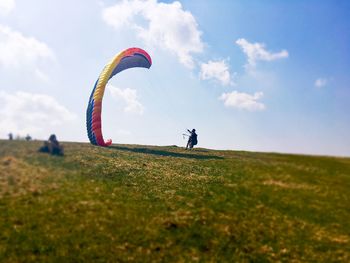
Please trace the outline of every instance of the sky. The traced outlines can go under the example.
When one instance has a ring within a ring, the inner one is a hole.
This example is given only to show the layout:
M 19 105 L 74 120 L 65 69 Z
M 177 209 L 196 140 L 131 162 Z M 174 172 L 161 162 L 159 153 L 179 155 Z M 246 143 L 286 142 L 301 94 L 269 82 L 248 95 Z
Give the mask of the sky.
M 121 72 L 110 80 L 103 99 L 102 127 L 105 140 L 111 138 L 114 143 L 185 146 L 186 142 L 182 135 L 186 130 L 196 128 L 200 148 L 222 149 L 346 156 L 350 156 L 350 2 L 346 0 L 296 1 L 194 0 L 179 1 L 139 0 L 51 0 L 0 0 L 0 138 L 6 139 L 9 132 L 21 136 L 29 134 L 36 139 L 46 139 L 54 132 L 61 141 L 88 142 L 85 123 L 87 103 L 94 84 L 104 66 L 119 52 L 130 47 L 138 47 L 147 51 L 154 61 L 150 69 L 136 68 Z

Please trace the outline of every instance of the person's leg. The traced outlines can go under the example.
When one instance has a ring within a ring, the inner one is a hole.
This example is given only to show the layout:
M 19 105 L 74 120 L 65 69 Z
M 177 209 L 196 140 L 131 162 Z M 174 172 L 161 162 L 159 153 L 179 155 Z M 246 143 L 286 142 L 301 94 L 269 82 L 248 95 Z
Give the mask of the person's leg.
M 48 153 L 49 152 L 48 143 L 49 142 L 45 141 L 44 144 L 45 145 L 39 148 L 39 152 L 43 152 Z
M 64 153 L 64 148 L 61 144 L 60 147 L 60 155 L 62 155 L 63 157 Z
M 52 154 L 54 153 L 54 148 L 51 142 L 48 142 L 47 146 L 48 144 L 48 147 L 49 153 Z

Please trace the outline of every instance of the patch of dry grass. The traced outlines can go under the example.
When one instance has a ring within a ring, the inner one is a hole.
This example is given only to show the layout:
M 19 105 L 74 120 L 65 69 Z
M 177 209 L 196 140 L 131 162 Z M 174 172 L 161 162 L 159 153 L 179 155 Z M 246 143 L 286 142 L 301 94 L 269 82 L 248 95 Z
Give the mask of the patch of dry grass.
M 316 190 L 317 188 L 316 186 L 312 186 L 307 184 L 293 183 L 289 182 L 285 182 L 269 179 L 271 180 L 264 181 L 263 184 L 264 185 L 281 187 L 282 188 L 291 189 L 295 189 L 312 190 Z
M 0 158 L 0 197 L 7 195 L 12 197 L 16 197 L 30 193 L 34 195 L 37 195 L 41 193 L 43 189 L 47 190 L 48 184 L 43 184 L 42 180 L 49 175 L 48 171 L 44 168 L 31 165 L 22 160 L 12 156 L 6 156 Z

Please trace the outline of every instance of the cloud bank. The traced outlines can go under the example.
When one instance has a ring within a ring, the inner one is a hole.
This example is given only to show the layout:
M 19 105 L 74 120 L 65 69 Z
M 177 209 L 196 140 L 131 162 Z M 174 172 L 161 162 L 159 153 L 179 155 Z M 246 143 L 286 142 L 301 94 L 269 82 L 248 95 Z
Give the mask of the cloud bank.
M 71 112 L 52 97 L 44 94 L 37 94 L 20 91 L 13 93 L 8 93 L 0 90 L 0 104 L 2 105 L 0 109 L 0 133 L 6 134 L 9 132 L 24 135 L 28 133 L 35 136 L 40 135 L 47 135 L 49 129 L 54 129 L 59 126 L 72 121 L 78 117 Z
M 131 28 L 137 32 L 137 36 L 148 44 L 161 49 L 166 50 L 177 56 L 178 60 L 184 65 L 189 68 L 194 68 L 194 63 L 193 54 L 202 52 L 204 45 L 201 39 L 201 32 L 199 31 L 197 22 L 191 12 L 184 10 L 180 2 L 176 1 L 172 3 L 161 3 L 156 0 L 143 1 L 141 0 L 123 0 L 112 6 L 103 9 L 103 20 L 109 25 L 118 30 L 126 27 Z
M 20 32 L 14 30 L 9 27 L 0 24 L 0 67 L 7 69 L 14 70 L 24 70 L 29 71 L 33 73 L 39 77 L 43 78 L 45 75 L 42 71 L 42 69 L 46 63 L 51 62 L 55 60 L 55 56 L 53 51 L 48 47 L 48 45 L 32 37 L 26 37 Z

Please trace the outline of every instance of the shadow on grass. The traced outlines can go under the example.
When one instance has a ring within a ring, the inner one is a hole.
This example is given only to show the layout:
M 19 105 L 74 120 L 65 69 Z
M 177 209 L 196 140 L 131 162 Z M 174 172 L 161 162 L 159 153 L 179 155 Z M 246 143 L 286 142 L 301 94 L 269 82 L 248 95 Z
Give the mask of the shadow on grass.
M 117 150 L 133 152 L 138 153 L 150 154 L 154 155 L 165 156 L 183 158 L 201 159 L 205 160 L 206 159 L 224 159 L 223 157 L 211 155 L 198 155 L 187 153 L 180 153 L 167 151 L 163 150 L 159 150 L 146 148 L 131 148 L 120 146 L 110 146 L 109 148 L 115 149 Z

